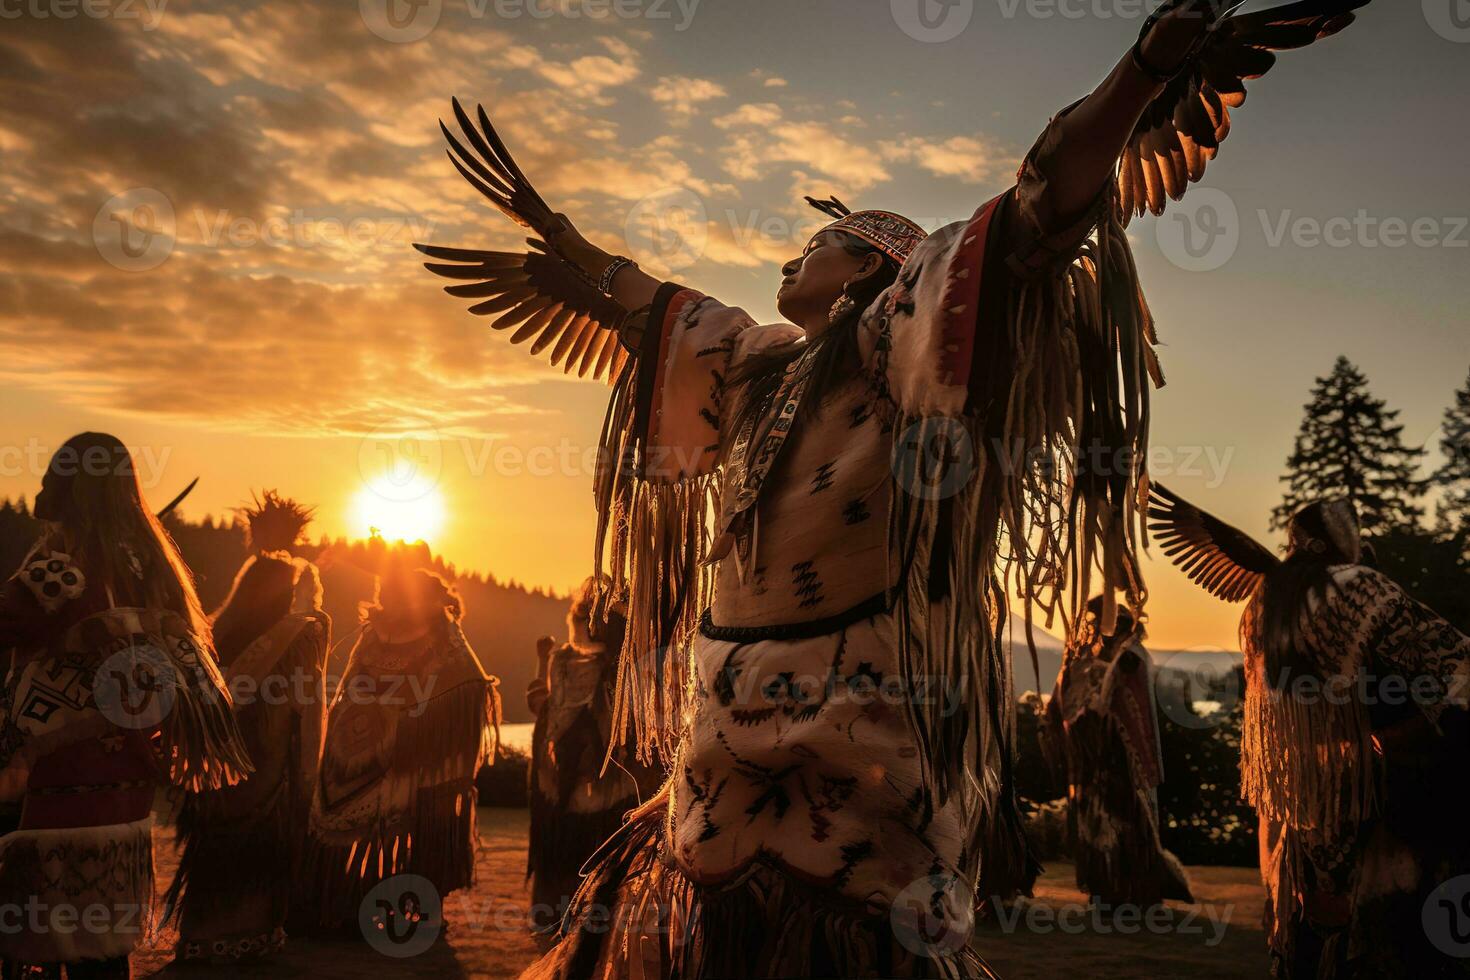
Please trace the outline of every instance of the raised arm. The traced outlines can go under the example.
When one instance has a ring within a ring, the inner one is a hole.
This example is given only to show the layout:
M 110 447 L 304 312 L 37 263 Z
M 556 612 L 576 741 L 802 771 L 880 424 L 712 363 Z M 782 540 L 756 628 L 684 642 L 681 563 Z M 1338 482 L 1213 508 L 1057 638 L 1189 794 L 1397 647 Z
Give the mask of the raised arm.
M 1115 172 L 1120 155 L 1147 107 L 1163 92 L 1166 82 L 1179 70 L 1214 21 L 1218 0 L 1185 0 L 1162 12 L 1131 51 L 1123 57 L 1096 89 L 1057 121 L 1056 141 L 1046 160 L 1046 190 L 1038 202 L 1038 215 L 1046 228 L 1064 227 L 1083 215 Z
M 1222 16 L 1227 0 L 1167 0 L 1146 24 L 1136 44 L 1093 93 L 1057 118 L 1028 163 L 1039 171 L 1041 190 L 1032 200 L 1019 203 L 1039 227 L 1011 227 L 1015 234 L 1054 234 L 1086 216 L 1109 180 L 1117 180 L 1119 218 L 1124 222 L 1146 210 L 1160 215 L 1168 199 L 1180 200 L 1190 183 L 1200 180 L 1231 128 L 1230 110 L 1242 106 L 1246 97 L 1245 82 L 1265 74 L 1275 64 L 1276 51 L 1304 47 L 1344 29 L 1369 0 L 1301 0 L 1249 14 Z

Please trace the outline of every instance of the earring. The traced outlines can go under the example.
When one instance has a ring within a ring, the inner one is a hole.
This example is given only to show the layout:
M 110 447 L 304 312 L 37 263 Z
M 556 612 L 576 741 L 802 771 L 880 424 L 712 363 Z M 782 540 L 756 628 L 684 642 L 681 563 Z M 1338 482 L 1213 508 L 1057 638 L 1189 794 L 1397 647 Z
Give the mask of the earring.
M 830 309 L 829 314 L 829 324 L 835 324 L 851 314 L 856 308 L 856 303 L 847 293 L 847 288 L 844 284 L 843 293 Z

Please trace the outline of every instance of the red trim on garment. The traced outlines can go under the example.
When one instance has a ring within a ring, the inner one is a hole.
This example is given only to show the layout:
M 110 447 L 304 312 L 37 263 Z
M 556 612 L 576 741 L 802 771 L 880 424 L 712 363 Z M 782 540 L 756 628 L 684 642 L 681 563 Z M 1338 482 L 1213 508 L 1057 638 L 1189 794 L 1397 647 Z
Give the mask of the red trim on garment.
M 112 736 L 82 740 L 36 760 L 31 769 L 22 808 L 21 829 L 88 827 L 133 822 L 150 814 L 159 776 L 148 731 L 130 730 Z
M 946 283 L 942 301 L 941 358 L 939 376 L 944 383 L 951 386 L 967 386 L 972 367 L 982 278 L 990 228 L 1004 195 L 1000 195 L 978 209 L 963 233 L 961 241 L 946 272 Z
M 672 327 L 688 305 L 704 298 L 704 294 L 694 289 L 684 289 L 674 295 L 668 303 L 663 322 L 659 324 L 660 338 L 646 437 L 650 446 L 657 440 L 661 405 Z

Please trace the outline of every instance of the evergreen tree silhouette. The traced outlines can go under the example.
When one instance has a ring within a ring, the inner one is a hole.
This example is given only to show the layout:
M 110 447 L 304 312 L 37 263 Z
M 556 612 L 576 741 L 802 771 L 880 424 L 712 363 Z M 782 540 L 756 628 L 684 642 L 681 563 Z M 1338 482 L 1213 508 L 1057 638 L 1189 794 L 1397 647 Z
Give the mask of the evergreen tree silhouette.
M 1470 376 L 1465 385 L 1456 392 L 1454 405 L 1445 411 L 1439 446 L 1446 462 L 1431 476 L 1431 482 L 1443 493 L 1437 508 L 1437 529 L 1440 533 L 1452 536 L 1470 536 Z
M 1414 502 L 1426 492 L 1428 482 L 1416 479 L 1414 473 L 1424 450 L 1403 445 L 1402 425 L 1394 424 L 1399 412 L 1386 410 L 1385 401 L 1372 397 L 1363 373 L 1345 357 L 1339 356 L 1329 376 L 1318 377 L 1282 481 L 1289 484 L 1282 504 L 1272 511 L 1272 529 L 1282 529 L 1298 508 L 1319 499 L 1346 496 L 1357 508 L 1364 534 L 1371 537 L 1391 532 L 1416 529 L 1424 509 Z

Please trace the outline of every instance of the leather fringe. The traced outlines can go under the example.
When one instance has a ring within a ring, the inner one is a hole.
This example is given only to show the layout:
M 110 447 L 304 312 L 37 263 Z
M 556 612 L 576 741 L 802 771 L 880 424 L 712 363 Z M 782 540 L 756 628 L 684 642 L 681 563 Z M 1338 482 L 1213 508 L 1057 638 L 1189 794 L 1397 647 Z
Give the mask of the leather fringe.
M 1241 747 L 1242 796 L 1267 820 L 1324 841 L 1341 840 L 1379 812 L 1379 772 L 1372 745 L 1372 729 L 1366 706 L 1348 677 L 1345 693 L 1332 694 L 1330 682 L 1315 686 L 1317 693 L 1308 702 L 1265 675 L 1264 658 L 1249 639 L 1259 634 L 1250 621 L 1260 615 L 1259 602 L 1253 599 L 1247 608 L 1240 633 L 1245 640 L 1247 677 Z
M 616 678 L 609 752 L 631 741 L 638 762 L 653 766 L 658 758 L 673 758 L 693 689 L 692 649 L 702 612 L 713 601 L 715 569 L 705 562 L 711 543 L 721 487 L 719 472 L 669 481 L 644 479 L 641 446 L 633 429 L 637 362 L 631 360 L 616 383 L 604 424 L 595 490 L 598 520 L 594 559 L 598 582 L 597 609 L 604 612 L 611 602 L 626 602 L 628 627 Z
M 1024 848 L 1010 774 L 1015 721 L 1011 672 L 1002 642 L 1008 594 L 1021 602 L 1027 639 L 1034 655 L 1033 605 L 1049 627 L 1059 611 L 1069 633 L 1082 621 L 1082 607 L 1096 588 L 1107 597 L 1103 628 L 1111 629 L 1117 611 L 1113 589 L 1123 590 L 1133 608 L 1142 608 L 1146 595 L 1137 560 L 1146 506 L 1149 385 L 1163 383 L 1151 350 L 1156 338 L 1125 234 L 1106 206 L 1095 236 L 1063 273 L 1035 278 L 1014 291 L 994 358 L 976 357 L 977 369 L 991 372 L 973 385 L 971 406 L 960 419 L 911 415 L 899 419 L 899 430 L 918 446 L 917 470 L 939 484 L 958 453 L 976 469 L 953 495 L 915 493 L 905 470 L 896 470 L 888 545 L 899 571 L 894 610 L 899 629 L 899 661 L 910 691 L 944 684 L 963 693 L 964 710 L 949 714 L 942 699 L 911 699 L 909 707 L 926 771 L 941 802 L 956 792 L 966 801 L 972 830 L 971 858 L 985 895 L 1015 890 L 987 873 L 978 860 L 999 835 Z
M 404 825 L 397 829 L 387 829 L 345 845 L 318 842 L 310 849 L 304 880 L 317 882 L 316 910 L 302 915 L 321 927 L 337 927 L 357 923 L 362 900 L 377 883 L 398 874 L 414 874 L 432 881 L 440 897 L 474 884 L 477 837 L 477 794 L 472 782 L 466 786 L 441 786 L 418 791 Z
M 562 924 L 562 940 L 556 948 L 522 975 L 524 980 L 655 977 L 685 980 L 755 976 L 796 978 L 874 976 L 988 980 L 996 975 L 968 945 L 946 955 L 927 955 L 907 949 L 897 938 L 889 915 L 872 913 L 760 864 L 739 880 L 718 888 L 697 885 L 672 868 L 660 855 L 668 795 L 662 794 L 630 815 L 627 823 L 601 850 Z
M 499 733 L 499 700 L 493 686 L 472 681 L 431 700 L 418 718 L 400 716 L 392 761 L 383 779 L 411 782 L 409 809 L 386 816 L 377 827 L 351 832 L 321 833 L 310 849 L 306 881 L 318 881 L 316 919 L 319 925 L 332 926 L 355 922 L 362 899 L 375 884 L 396 874 L 416 874 L 431 880 L 441 896 L 473 884 L 477 842 L 475 777 L 481 764 L 493 760 Z M 465 748 L 475 746 L 473 757 Z
M 164 714 L 159 724 L 161 764 L 171 785 L 185 790 L 196 791 L 233 785 L 254 770 L 234 718 L 230 696 L 209 644 L 194 633 L 189 624 L 174 612 L 143 608 L 115 607 L 88 617 L 70 627 L 63 642 L 67 651 L 90 661 L 106 662 L 124 676 L 152 675 Z M 124 653 L 130 654 L 130 662 L 117 662 Z

